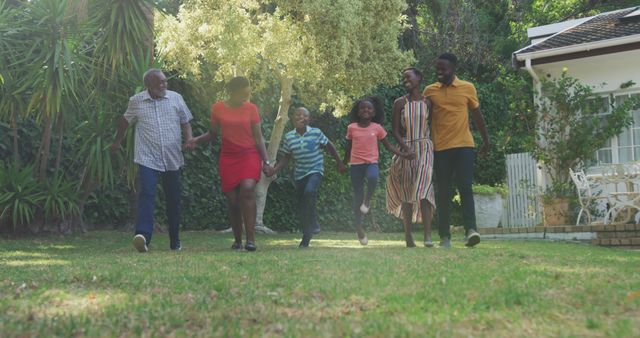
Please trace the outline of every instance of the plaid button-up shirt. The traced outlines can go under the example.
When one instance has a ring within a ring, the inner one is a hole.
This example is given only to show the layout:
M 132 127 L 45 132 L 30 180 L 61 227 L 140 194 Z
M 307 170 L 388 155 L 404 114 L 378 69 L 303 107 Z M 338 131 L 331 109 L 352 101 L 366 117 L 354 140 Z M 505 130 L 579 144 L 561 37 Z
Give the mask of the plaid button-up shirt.
M 182 138 L 181 125 L 189 122 L 193 117 L 181 95 L 175 92 L 167 90 L 164 98 L 152 99 L 146 90 L 131 97 L 124 117 L 130 124 L 136 122 L 135 135 L 134 162 L 149 168 L 163 172 L 177 170 L 184 165 L 184 158 L 182 152 Z

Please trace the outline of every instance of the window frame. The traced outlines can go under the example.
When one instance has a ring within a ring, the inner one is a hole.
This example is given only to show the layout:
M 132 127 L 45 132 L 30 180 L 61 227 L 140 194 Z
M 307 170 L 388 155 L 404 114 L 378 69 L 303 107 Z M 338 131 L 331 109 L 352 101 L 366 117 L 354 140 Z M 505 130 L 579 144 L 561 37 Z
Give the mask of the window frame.
M 591 169 L 603 168 L 612 165 L 628 163 L 640 162 L 640 158 L 635 158 L 634 147 L 640 147 L 640 139 L 635 141 L 634 134 L 634 129 L 640 130 L 640 125 L 636 127 L 632 124 L 622 132 L 610 139 L 610 146 L 599 148 L 594 154 L 595 161 L 591 161 L 587 166 Z M 606 98 L 607 102 L 607 108 L 606 113 L 599 113 L 598 116 L 605 116 L 611 113 L 611 96 L 613 96 L 613 104 L 617 104 L 617 98 L 625 96 L 628 98 L 634 95 L 640 95 L 640 88 L 633 88 L 623 91 L 601 92 L 597 93 L 594 97 L 602 98 Z M 631 145 L 622 146 L 622 148 L 631 148 L 632 152 L 633 160 L 622 163 L 620 161 L 620 151 L 621 147 L 620 145 L 619 138 L 627 129 L 631 134 Z M 611 150 L 611 163 L 601 162 L 598 157 L 598 153 L 604 150 Z M 634 119 L 634 124 L 639 122 Z

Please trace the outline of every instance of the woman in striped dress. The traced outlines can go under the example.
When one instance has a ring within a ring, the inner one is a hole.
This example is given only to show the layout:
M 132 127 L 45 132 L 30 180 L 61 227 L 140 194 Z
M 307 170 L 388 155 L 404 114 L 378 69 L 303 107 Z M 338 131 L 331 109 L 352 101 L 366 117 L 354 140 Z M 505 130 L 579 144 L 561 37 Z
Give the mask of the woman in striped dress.
M 429 125 L 430 103 L 421 93 L 420 86 L 422 79 L 422 73 L 417 68 L 408 68 L 403 71 L 403 81 L 407 94 L 394 102 L 392 119 L 393 127 L 393 135 L 403 152 L 415 154 L 410 159 L 394 156 L 387 180 L 387 194 L 386 199 L 388 212 L 403 219 L 406 243 L 407 247 L 416 247 L 411 232 L 413 222 L 422 222 L 424 229 L 424 246 L 433 247 L 431 239 L 431 228 L 432 216 L 435 209 L 434 187 L 432 182 L 433 170 L 433 146 L 430 136 Z

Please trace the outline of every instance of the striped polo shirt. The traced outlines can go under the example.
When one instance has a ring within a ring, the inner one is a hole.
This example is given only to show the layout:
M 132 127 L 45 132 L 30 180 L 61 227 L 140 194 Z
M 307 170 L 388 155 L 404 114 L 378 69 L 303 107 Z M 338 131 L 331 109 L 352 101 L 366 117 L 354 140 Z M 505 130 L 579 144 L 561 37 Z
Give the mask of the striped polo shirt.
M 284 142 L 282 152 L 286 154 L 291 154 L 295 161 L 294 179 L 299 180 L 312 173 L 318 173 L 323 174 L 323 159 L 322 147 L 328 143 L 328 139 L 320 129 L 307 126 L 306 132 L 301 136 L 295 129 L 287 133 L 284 137 Z

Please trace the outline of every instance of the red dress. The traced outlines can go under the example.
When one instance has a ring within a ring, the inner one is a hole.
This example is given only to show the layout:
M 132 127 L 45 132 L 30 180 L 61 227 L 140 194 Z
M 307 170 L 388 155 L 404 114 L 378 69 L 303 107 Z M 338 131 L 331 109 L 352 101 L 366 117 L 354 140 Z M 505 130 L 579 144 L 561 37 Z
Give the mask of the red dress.
M 257 107 L 252 103 L 246 102 L 240 107 L 228 107 L 222 102 L 217 102 L 212 106 L 211 117 L 211 123 L 213 127 L 219 126 L 222 139 L 219 166 L 219 172 L 222 183 L 222 191 L 227 192 L 232 190 L 237 187 L 240 182 L 245 179 L 252 179 L 259 182 L 261 174 L 261 159 L 256 146 L 252 131 L 252 125 L 260 123 L 260 120 Z

